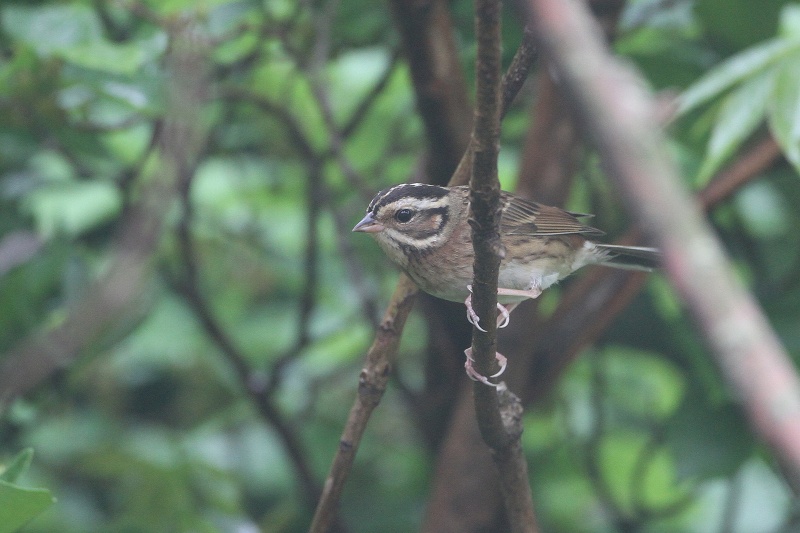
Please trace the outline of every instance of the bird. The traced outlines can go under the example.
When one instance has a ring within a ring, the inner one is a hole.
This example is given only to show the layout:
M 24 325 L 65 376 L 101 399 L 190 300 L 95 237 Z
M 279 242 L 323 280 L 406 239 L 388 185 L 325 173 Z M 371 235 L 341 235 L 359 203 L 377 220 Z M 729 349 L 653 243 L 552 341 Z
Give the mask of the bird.
M 470 223 L 470 192 L 468 186 L 445 187 L 420 183 L 403 183 L 378 192 L 367 207 L 366 214 L 352 231 L 370 234 L 388 258 L 414 281 L 420 289 L 438 298 L 465 303 L 469 322 L 483 331 L 480 321 L 471 304 L 471 288 L 474 254 Z M 511 312 L 522 301 L 537 298 L 543 291 L 584 266 L 594 264 L 627 269 L 651 271 L 660 266 L 661 254 L 656 248 L 605 244 L 596 240 L 604 235 L 603 231 L 584 224 L 580 219 L 592 216 L 538 203 L 502 190 L 500 196 L 500 239 L 502 249 L 498 280 L 498 327 L 506 327 Z M 465 371 L 470 378 L 492 386 L 498 386 L 472 368 L 471 348 L 466 351 Z M 506 357 L 496 353 L 500 371 L 489 377 L 494 378 L 502 374 L 507 366 Z

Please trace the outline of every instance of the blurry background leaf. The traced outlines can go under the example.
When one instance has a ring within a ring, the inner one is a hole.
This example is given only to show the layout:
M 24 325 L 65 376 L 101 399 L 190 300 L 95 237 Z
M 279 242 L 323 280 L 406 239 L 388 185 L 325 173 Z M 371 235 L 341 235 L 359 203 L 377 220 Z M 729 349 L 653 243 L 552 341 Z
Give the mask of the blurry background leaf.
M 797 123 L 800 118 L 800 78 L 800 69 L 796 57 L 783 62 L 776 79 L 769 107 L 769 121 L 771 130 L 781 146 L 788 160 L 794 165 L 796 169 L 800 169 L 800 128 Z

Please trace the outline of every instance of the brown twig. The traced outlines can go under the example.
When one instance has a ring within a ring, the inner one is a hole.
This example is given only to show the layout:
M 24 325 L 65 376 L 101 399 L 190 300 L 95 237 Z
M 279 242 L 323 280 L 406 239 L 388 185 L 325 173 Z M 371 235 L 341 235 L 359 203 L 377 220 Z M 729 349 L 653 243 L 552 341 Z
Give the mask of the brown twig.
M 359 103 L 348 119 L 341 128 L 340 133 L 342 141 L 346 140 L 355 132 L 365 119 L 369 111 L 377 100 L 383 93 L 396 70 L 399 63 L 400 52 L 396 50 L 392 52 L 388 66 L 381 77 Z
M 500 119 L 504 118 L 512 102 L 513 102 L 527 77 L 537 57 L 533 33 L 527 25 L 523 32 L 523 39 L 517 50 L 510 66 L 502 81 L 500 112 Z M 455 171 L 450 180 L 449 185 L 463 185 L 469 182 L 472 170 L 475 137 L 472 136 L 465 152 L 461 158 Z
M 780 147 L 772 136 L 768 135 L 756 143 L 734 162 L 715 177 L 698 195 L 697 199 L 704 209 L 710 210 L 748 182 L 755 176 L 780 158 L 782 153 Z
M 680 187 L 681 181 L 663 147 L 664 143 L 653 124 L 653 106 L 634 75 L 610 57 L 585 7 L 580 3 L 549 0 L 529 0 L 529 5 L 541 47 L 558 69 L 565 88 L 598 148 L 610 175 L 614 177 L 628 205 L 664 252 L 666 269 L 672 282 L 694 316 L 728 382 L 742 401 L 753 428 L 772 449 L 783 464 L 789 481 L 796 490 L 800 490 L 800 382 L 792 364 L 754 300 L 733 275 L 719 244 L 687 192 Z
M 367 356 L 359 378 L 358 393 L 349 415 L 334 459 L 329 471 L 310 529 L 310 533 L 322 533 L 329 530 L 336 515 L 339 500 L 369 418 L 382 397 L 388 381 L 391 366 L 398 347 L 405 322 L 412 308 L 418 289 L 407 276 L 401 275 Z
M 321 491 L 307 462 L 308 456 L 300 439 L 295 431 L 273 403 L 270 394 L 270 390 L 252 369 L 245 356 L 215 317 L 212 310 L 200 289 L 200 277 L 191 229 L 194 211 L 190 193 L 190 179 L 180 187 L 180 194 L 184 207 L 184 214 L 177 228 L 178 245 L 183 267 L 183 279 L 177 286 L 208 337 L 217 346 L 234 370 L 243 389 L 266 422 L 273 428 L 281 441 L 286 454 L 294 466 L 298 478 L 301 497 L 305 504 L 313 508 Z M 301 311 L 301 339 L 303 334 L 306 311 Z M 280 371 L 273 367 L 273 373 Z
M 497 325 L 496 320 L 498 277 L 501 258 L 504 253 L 499 232 L 501 215 L 500 190 L 497 167 L 502 100 L 500 94 L 501 85 L 500 66 L 501 57 L 500 0 L 477 0 L 475 4 L 475 31 L 477 43 L 476 78 L 476 104 L 473 133 L 470 147 L 474 146 L 470 184 L 470 221 L 474 253 L 472 292 L 472 304 L 485 329 L 473 328 L 471 349 L 475 370 L 482 375 L 494 374 L 497 365 L 495 358 Z M 511 531 L 517 533 L 537 531 L 526 462 L 520 441 L 522 409 L 520 400 L 503 386 L 497 389 L 476 381 L 474 388 L 476 416 L 482 437 L 493 451 L 493 457 L 500 473 L 500 485 Z

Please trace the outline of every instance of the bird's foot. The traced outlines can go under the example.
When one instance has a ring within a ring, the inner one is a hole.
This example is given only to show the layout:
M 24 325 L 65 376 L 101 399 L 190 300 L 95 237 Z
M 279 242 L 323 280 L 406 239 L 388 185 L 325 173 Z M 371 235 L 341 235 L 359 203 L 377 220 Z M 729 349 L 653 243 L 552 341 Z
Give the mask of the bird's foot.
M 480 318 L 474 310 L 472 306 L 472 289 L 470 284 L 467 287 L 470 293 L 465 302 L 467 313 L 467 321 L 483 333 L 487 331 L 480 326 Z M 504 328 L 510 323 L 510 312 L 515 308 L 517 304 L 511 304 L 505 307 L 503 304 L 497 303 L 497 308 L 500 314 L 498 315 L 497 322 L 497 328 Z M 502 289 L 498 289 L 498 295 Z
M 483 384 L 497 388 L 499 385 L 489 381 L 487 377 L 479 373 L 474 369 L 473 364 L 474 360 L 471 355 L 472 351 L 471 347 L 465 350 L 466 361 L 465 364 L 465 371 L 470 379 L 483 383 Z M 507 364 L 507 358 L 501 354 L 496 352 L 495 357 L 500 367 L 500 371 L 488 377 L 493 378 L 500 376 L 505 371 Z
M 542 293 L 541 289 L 535 288 L 528 290 L 520 290 L 499 288 L 497 292 L 498 296 L 520 296 L 529 299 L 535 299 Z M 472 285 L 467 285 L 469 294 L 465 301 L 468 322 L 483 332 L 487 331 L 480 326 L 480 318 L 474 310 L 472 306 Z M 516 307 L 519 303 L 513 303 L 505 305 L 497 303 L 497 308 L 500 313 L 497 318 L 497 328 L 504 328 L 510 323 L 510 314 Z

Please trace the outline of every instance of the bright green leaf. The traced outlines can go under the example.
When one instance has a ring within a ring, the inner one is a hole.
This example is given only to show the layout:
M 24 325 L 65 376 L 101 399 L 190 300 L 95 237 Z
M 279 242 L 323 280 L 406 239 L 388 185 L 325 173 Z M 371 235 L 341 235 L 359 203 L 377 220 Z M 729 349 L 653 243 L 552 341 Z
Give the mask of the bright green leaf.
M 49 490 L 43 489 L 31 489 L 19 487 L 5 481 L 0 481 L 0 533 L 13 533 L 53 504 L 55 500 Z
M 780 70 L 777 76 L 768 111 L 770 129 L 783 150 L 784 154 L 796 169 L 800 170 L 800 58 L 795 57 L 782 63 Z
M 800 5 L 794 4 L 788 4 L 782 8 L 779 25 L 779 35 L 786 38 L 795 39 L 800 38 Z
M 751 183 L 741 189 L 734 198 L 734 202 L 745 229 L 753 236 L 761 239 L 778 238 L 786 232 L 791 230 L 791 204 L 787 204 L 786 199 L 772 184 L 764 180 L 760 180 Z
M 747 462 L 738 473 L 736 482 L 740 485 L 739 499 L 741 503 L 737 506 L 736 517 L 732 530 L 752 532 L 761 531 L 781 531 L 793 510 L 796 502 L 785 489 L 785 480 L 777 475 L 773 466 L 769 466 L 760 458 L 754 458 Z
M 705 159 L 697 176 L 697 186 L 703 186 L 723 162 L 727 160 L 763 120 L 768 100 L 774 84 L 774 71 L 770 69 L 753 78 L 746 81 L 726 97 L 710 138 Z
M 33 448 L 26 448 L 14 457 L 0 474 L 0 481 L 4 481 L 10 483 L 15 483 L 21 474 L 27 470 L 31 463 L 33 455 Z
M 682 115 L 709 101 L 734 85 L 756 74 L 769 66 L 790 55 L 800 53 L 800 39 L 798 40 L 771 40 L 747 50 L 721 63 L 681 94 L 678 100 L 678 106 L 677 115 Z
M 46 237 L 62 234 L 77 236 L 113 218 L 121 209 L 122 201 L 119 190 L 111 183 L 99 181 L 77 182 L 49 187 L 36 190 L 26 199 L 25 206 L 35 219 L 39 233 Z
M 151 39 L 144 41 L 133 41 L 129 43 L 121 44 L 100 40 L 66 48 L 58 52 L 61 57 L 74 64 L 85 68 L 102 71 L 114 74 L 131 75 L 135 73 L 149 60 L 161 54 L 166 48 L 167 42 L 166 35 L 157 32 Z
M 2 28 L 12 37 L 28 44 L 41 56 L 46 56 L 63 51 L 69 47 L 96 42 L 103 36 L 100 22 L 94 10 L 88 5 L 73 3 L 38 7 L 20 6 L 8 6 L 2 10 Z

